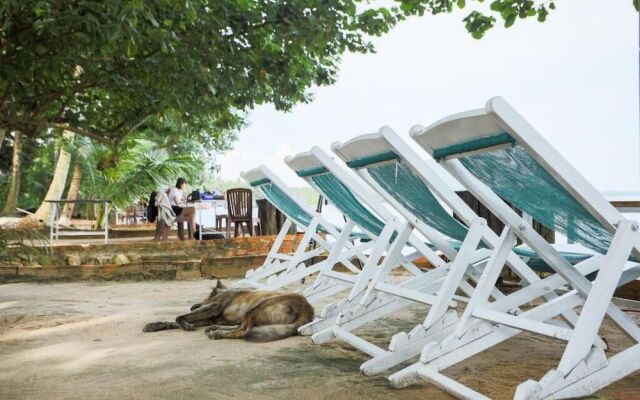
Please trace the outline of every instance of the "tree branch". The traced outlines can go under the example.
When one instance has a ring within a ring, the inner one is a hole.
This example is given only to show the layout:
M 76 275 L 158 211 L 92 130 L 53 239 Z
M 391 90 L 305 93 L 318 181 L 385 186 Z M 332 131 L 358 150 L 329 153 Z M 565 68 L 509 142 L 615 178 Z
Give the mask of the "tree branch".
M 153 112 L 148 112 L 143 115 L 133 123 L 134 124 L 121 135 L 119 136 L 118 137 L 115 144 L 121 144 L 126 138 L 143 124 L 148 118 L 154 114 Z M 125 123 L 121 124 L 122 125 Z
M 84 128 L 76 126 L 69 125 L 68 123 L 54 122 L 46 122 L 45 125 L 49 128 L 56 128 L 65 130 L 73 132 L 83 136 L 85 136 L 105 144 L 109 144 L 109 136 L 104 133 L 93 130 L 89 128 Z

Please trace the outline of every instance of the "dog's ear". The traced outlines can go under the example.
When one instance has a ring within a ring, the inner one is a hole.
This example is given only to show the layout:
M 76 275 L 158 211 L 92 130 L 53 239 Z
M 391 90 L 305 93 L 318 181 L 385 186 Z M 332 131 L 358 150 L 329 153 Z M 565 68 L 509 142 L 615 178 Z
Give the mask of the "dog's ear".
M 216 286 L 217 289 L 227 289 L 227 287 L 223 284 L 221 280 L 218 280 Z
M 218 280 L 211 288 L 211 293 L 210 293 L 208 298 L 210 299 L 216 295 L 218 290 L 217 285 Z

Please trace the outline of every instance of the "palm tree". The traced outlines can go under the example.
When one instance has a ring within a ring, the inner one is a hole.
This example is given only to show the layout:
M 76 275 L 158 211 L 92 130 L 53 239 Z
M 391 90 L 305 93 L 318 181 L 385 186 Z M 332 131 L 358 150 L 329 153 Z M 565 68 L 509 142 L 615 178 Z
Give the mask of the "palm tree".
M 18 131 L 14 132 L 13 145 L 13 153 L 9 188 L 3 210 L 0 215 L 5 216 L 10 216 L 15 214 L 17 206 L 17 203 L 21 185 L 20 178 L 22 163 L 22 154 L 23 140 L 22 133 Z
M 75 162 L 74 164 L 71 181 L 67 193 L 66 200 L 77 200 L 79 195 L 81 180 L 82 182 L 82 169 L 79 163 Z M 68 220 L 72 218 L 73 212 L 75 207 L 75 203 L 66 203 L 61 214 Z
M 117 165 L 104 171 L 99 171 L 92 178 L 91 187 L 88 191 L 93 198 L 110 199 L 114 207 L 124 207 L 148 196 L 150 192 L 169 187 L 177 177 L 183 176 L 189 179 L 200 175 L 203 171 L 204 163 L 191 154 L 185 154 L 174 149 L 163 147 L 154 142 L 143 139 L 135 139 L 129 149 L 121 155 Z M 103 226 L 109 210 L 99 210 L 97 219 L 99 226 Z
M 61 141 L 53 177 L 49 185 L 46 195 L 34 215 L 27 217 L 25 223 L 31 221 L 36 222 L 41 221 L 46 223 L 50 220 L 52 211 L 52 205 L 46 200 L 60 200 L 64 192 L 71 163 L 72 156 L 67 148 L 69 143 L 73 142 L 74 134 L 71 132 L 63 132 L 63 141 Z
M 81 194 L 83 178 L 88 177 L 94 183 L 96 170 L 93 154 L 96 150 L 95 146 L 91 140 L 85 137 L 76 137 L 67 148 L 72 157 L 73 170 L 67 193 L 66 200 L 76 200 L 80 198 Z M 75 207 L 75 203 L 67 203 L 62 210 L 62 217 L 71 220 Z

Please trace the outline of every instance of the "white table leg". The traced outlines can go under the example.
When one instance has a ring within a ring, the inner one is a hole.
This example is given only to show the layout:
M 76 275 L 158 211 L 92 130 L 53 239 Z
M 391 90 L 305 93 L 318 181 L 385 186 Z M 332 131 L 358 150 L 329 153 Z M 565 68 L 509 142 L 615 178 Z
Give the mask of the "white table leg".
M 54 228 L 55 234 L 55 240 L 59 240 L 59 224 L 58 211 L 58 207 L 57 203 L 53 203 L 53 210 L 54 218 L 55 230 Z
M 197 208 L 198 214 L 199 232 L 199 236 L 198 240 L 201 241 L 202 241 L 203 233 L 202 214 L 202 210 L 198 209 Z
M 52 203 L 52 211 L 50 217 L 50 242 L 53 242 L 54 238 L 54 232 L 55 214 L 56 204 L 54 203 Z
M 109 218 L 108 214 L 109 212 L 108 208 L 108 204 L 106 201 L 104 204 L 105 219 L 104 232 L 105 242 L 103 243 L 107 244 L 108 242 L 108 222 Z

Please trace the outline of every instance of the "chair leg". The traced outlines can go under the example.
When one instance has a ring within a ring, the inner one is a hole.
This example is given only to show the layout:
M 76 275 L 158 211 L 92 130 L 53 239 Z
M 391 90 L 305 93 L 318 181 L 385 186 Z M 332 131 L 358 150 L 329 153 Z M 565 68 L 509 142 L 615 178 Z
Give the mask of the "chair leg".
M 170 230 L 170 226 L 168 224 L 164 223 L 163 222 L 162 239 L 160 239 L 164 241 L 168 240 L 168 235 Z
M 245 222 L 246 226 L 247 224 L 247 228 L 249 235 L 249 236 L 253 236 L 253 229 L 252 222 Z
M 157 221 L 156 225 L 156 229 L 154 239 L 156 241 L 163 241 L 167 240 L 168 236 L 168 232 L 170 228 L 162 221 Z
M 154 240 L 157 241 L 161 240 L 162 236 L 162 229 L 164 225 L 165 224 L 161 221 L 159 219 L 156 223 L 156 227 L 155 231 Z
M 183 241 L 184 239 L 185 241 L 184 234 L 184 228 L 182 224 L 182 222 L 177 222 L 177 230 L 179 239 Z

